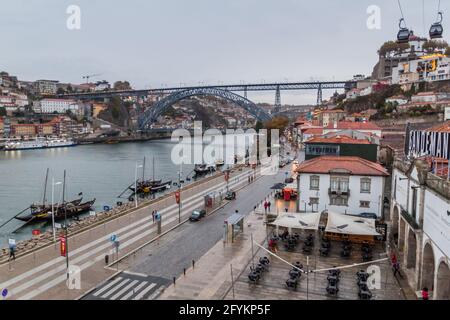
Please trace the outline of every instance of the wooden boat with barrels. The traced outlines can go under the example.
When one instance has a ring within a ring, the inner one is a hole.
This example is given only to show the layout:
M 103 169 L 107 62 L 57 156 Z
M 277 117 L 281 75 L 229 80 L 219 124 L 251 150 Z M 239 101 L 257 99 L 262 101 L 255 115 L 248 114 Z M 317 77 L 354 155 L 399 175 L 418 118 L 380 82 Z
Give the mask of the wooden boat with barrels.
M 93 200 L 82 203 L 76 204 L 69 202 L 54 208 L 54 217 L 55 221 L 58 221 L 66 218 L 72 218 L 84 213 L 90 211 L 94 204 L 97 199 L 93 199 Z M 14 217 L 18 220 L 30 223 L 31 222 L 45 222 L 52 221 L 52 211 L 45 210 L 43 211 L 24 216 L 20 216 Z

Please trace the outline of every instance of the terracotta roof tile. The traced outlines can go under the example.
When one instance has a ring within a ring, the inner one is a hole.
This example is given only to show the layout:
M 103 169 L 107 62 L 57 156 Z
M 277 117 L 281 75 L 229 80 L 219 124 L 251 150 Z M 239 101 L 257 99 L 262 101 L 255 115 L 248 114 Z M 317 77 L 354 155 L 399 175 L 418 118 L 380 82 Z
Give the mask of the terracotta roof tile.
M 323 128 L 311 128 L 306 130 L 305 129 L 304 134 L 320 135 L 323 134 Z
M 349 171 L 353 175 L 380 176 L 387 176 L 389 175 L 385 168 L 379 164 L 358 157 L 344 156 L 341 157 L 337 156 L 322 156 L 304 162 L 297 167 L 296 172 L 301 173 L 308 173 L 329 174 L 333 170 L 340 170 L 338 169 Z
M 337 135 L 339 136 L 329 137 L 330 138 L 322 137 L 314 137 L 305 142 L 306 143 L 321 143 L 342 144 L 371 144 L 368 140 L 364 139 L 355 139 L 345 135 Z
M 445 122 L 444 122 L 430 128 L 426 129 L 426 131 L 433 132 L 450 132 L 450 120 Z
M 344 129 L 365 130 L 381 130 L 381 128 L 374 123 L 372 122 L 359 122 L 343 121 L 339 121 L 341 122 L 337 122 L 337 126 L 338 127 L 334 128 L 334 123 L 331 123 L 325 128 L 330 129 L 340 129 L 340 130 Z

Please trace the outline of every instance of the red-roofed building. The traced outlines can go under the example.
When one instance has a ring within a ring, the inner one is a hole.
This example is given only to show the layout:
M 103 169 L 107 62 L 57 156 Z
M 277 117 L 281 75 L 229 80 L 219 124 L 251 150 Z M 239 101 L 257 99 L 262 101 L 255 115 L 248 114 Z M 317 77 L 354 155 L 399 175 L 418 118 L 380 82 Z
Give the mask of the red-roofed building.
M 383 204 L 385 179 L 389 175 L 385 168 L 379 164 L 357 157 L 335 156 L 321 156 L 304 162 L 295 168 L 298 175 L 298 188 L 300 197 L 299 202 L 299 210 L 309 212 L 313 211 L 318 212 L 325 210 L 343 214 L 358 214 L 366 212 L 374 213 L 381 218 L 383 208 Z
M 327 137 L 314 137 L 305 142 L 305 159 L 308 160 L 321 156 L 356 156 L 374 162 L 378 161 L 378 145 L 370 142 L 366 139 L 357 139 L 344 135 L 337 135 L 339 136 Z
M 330 124 L 326 127 L 324 129 L 324 134 L 326 134 L 332 132 L 336 132 L 349 129 L 372 134 L 377 136 L 380 137 L 382 136 L 382 129 L 374 123 L 372 122 L 357 122 L 345 121 L 341 121 L 339 122 L 335 122 Z

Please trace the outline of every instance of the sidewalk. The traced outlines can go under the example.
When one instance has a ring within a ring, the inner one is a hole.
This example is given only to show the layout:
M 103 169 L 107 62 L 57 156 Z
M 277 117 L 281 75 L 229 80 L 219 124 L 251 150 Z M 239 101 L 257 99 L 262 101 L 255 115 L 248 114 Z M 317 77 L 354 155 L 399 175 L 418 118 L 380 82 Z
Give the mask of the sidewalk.
M 158 299 L 169 300 L 185 299 L 189 300 L 194 299 L 216 299 L 214 300 L 224 299 L 230 291 L 231 287 L 231 263 L 233 271 L 233 278 L 237 279 L 240 274 L 246 269 L 252 255 L 251 235 L 256 243 L 263 243 L 266 238 L 266 229 L 263 223 L 263 215 L 252 213 L 245 217 L 244 232 L 236 239 L 234 243 L 225 243 L 221 240 L 212 248 L 195 264 L 195 268 L 190 268 L 185 275 L 180 276 L 176 281 L 175 285 L 169 286 Z M 254 246 L 254 253 L 258 252 L 258 248 Z
M 146 206 L 141 207 L 126 214 L 122 215 L 69 237 L 68 246 L 70 265 L 76 265 L 81 268 L 81 290 L 69 290 L 66 285 L 66 259 L 59 254 L 59 242 L 18 258 L 11 265 L 7 263 L 0 266 L 0 288 L 6 288 L 10 293 L 7 299 L 74 299 L 115 273 L 115 268 L 109 269 L 105 268 L 104 256 L 112 252 L 112 245 L 108 238 L 115 233 L 120 239 L 120 246 L 119 257 L 124 255 L 157 236 L 157 225 L 152 222 L 151 215 L 152 210 L 158 210 L 162 216 L 162 233 L 178 225 L 178 206 L 173 195 L 157 200 Z M 191 211 L 200 207 L 204 204 L 204 194 L 214 191 L 222 191 L 226 189 L 226 185 L 223 175 L 213 178 L 190 187 L 186 187 L 182 192 L 182 209 L 181 222 L 186 221 Z M 253 170 L 245 170 L 233 172 L 230 178 L 229 185 L 237 188 L 248 183 L 247 177 Z

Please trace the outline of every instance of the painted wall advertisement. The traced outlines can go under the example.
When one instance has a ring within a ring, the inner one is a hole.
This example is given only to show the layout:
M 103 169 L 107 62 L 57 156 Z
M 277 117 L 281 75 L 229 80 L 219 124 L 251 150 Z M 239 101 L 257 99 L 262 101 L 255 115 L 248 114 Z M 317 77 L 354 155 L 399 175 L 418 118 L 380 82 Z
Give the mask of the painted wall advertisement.
M 425 233 L 434 241 L 439 248 L 446 256 L 450 256 L 450 204 L 443 200 L 432 192 L 427 191 L 425 196 L 426 200 L 425 203 L 424 224 L 423 228 Z
M 408 155 L 416 157 L 425 155 L 429 155 L 441 158 L 450 159 L 450 132 L 436 132 L 416 130 L 409 131 Z

